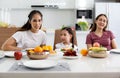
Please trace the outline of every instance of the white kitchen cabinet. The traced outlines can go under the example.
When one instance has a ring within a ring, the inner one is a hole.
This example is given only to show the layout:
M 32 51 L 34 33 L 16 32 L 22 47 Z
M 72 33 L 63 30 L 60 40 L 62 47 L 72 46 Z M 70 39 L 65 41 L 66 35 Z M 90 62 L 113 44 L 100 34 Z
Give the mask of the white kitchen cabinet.
M 76 7 L 75 5 L 76 9 L 93 9 L 94 7 L 94 0 L 74 0 L 77 1 L 75 3 Z
M 18 8 L 16 9 L 21 8 L 31 8 L 31 5 L 58 5 L 59 9 L 74 9 L 75 7 L 75 0 L 9 0 L 11 1 L 7 0 L 0 0 L 0 8 Z
M 108 3 L 95 3 L 95 17 L 99 15 L 100 14 L 106 14 L 108 17 Z
M 31 5 L 57 5 L 59 9 L 74 9 L 75 7 L 75 0 L 39 0 L 35 1 L 37 0 L 32 0 L 31 3 Z
M 31 8 L 30 5 L 31 7 L 30 3 L 31 4 L 30 0 L 0 0 L 0 8 Z
M 120 23 L 119 24 L 120 20 L 120 16 L 119 18 L 120 11 L 119 9 L 120 7 L 120 3 L 96 3 L 95 6 L 95 16 L 96 16 L 102 13 L 106 14 L 108 18 L 108 29 L 112 31 L 114 34 L 116 38 L 115 38 L 117 45 L 118 48 L 120 48 L 120 33 L 119 35 L 120 27 L 119 29 Z

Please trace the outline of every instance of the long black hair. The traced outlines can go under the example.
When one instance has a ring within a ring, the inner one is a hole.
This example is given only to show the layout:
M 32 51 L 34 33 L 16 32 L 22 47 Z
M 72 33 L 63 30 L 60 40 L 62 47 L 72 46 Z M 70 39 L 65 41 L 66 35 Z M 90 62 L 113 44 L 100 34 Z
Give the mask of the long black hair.
M 28 16 L 28 21 L 17 31 L 23 31 L 30 30 L 32 28 L 30 22 L 35 14 L 39 14 L 41 17 L 42 19 L 43 17 L 43 16 L 41 12 L 37 10 L 33 10 L 33 12 L 32 10 Z M 41 27 L 40 26 L 40 28 L 41 28 Z
M 62 31 L 63 30 L 69 31 L 67 32 L 72 35 L 71 41 L 72 45 L 72 48 L 74 48 L 74 37 L 73 30 L 69 27 L 64 27 L 60 30 Z
M 99 17 L 104 16 L 105 16 L 107 20 L 107 24 L 105 28 L 104 27 L 103 31 L 107 31 L 106 30 L 108 23 L 108 19 L 106 15 L 105 14 L 101 14 L 97 16 L 94 22 L 91 26 L 90 28 L 92 33 L 93 32 L 96 30 L 97 26 L 95 22 L 97 22 L 95 21 L 99 19 Z

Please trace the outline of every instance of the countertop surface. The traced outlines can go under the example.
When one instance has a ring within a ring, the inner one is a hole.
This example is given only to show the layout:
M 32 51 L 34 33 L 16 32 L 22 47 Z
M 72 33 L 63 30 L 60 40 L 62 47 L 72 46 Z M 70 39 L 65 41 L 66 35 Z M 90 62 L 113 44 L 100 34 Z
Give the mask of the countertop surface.
M 104 77 L 105 78 L 120 78 L 120 54 L 112 54 L 108 52 L 108 56 L 105 58 L 93 58 L 89 56 L 83 56 L 79 54 L 78 53 L 78 58 L 76 59 L 67 59 L 63 58 L 63 54 L 61 53 L 57 53 L 57 54 L 53 56 L 49 56 L 46 60 L 54 60 L 56 62 L 64 62 L 69 64 L 70 70 L 71 71 L 43 71 L 31 72 L 33 71 L 26 72 L 22 73 L 24 72 L 16 72 L 16 71 L 14 72 L 8 71 L 15 62 L 16 62 L 14 58 L 10 58 L 6 57 L 0 59 L 0 60 L 4 60 L 3 62 L 1 61 L 0 62 L 0 78 L 5 78 L 9 76 L 9 78 L 13 78 L 17 76 L 24 77 L 26 77 L 26 75 L 30 74 L 29 77 L 32 78 L 31 74 L 30 73 L 34 74 L 32 75 L 38 74 L 36 75 L 43 77 L 41 78 L 46 78 L 50 77 L 48 78 L 56 77 L 57 74 L 57 78 L 61 78 L 62 75 L 62 78 L 70 77 L 71 78 L 77 78 L 81 76 L 84 78 L 101 78 L 101 76 L 103 76 L 102 78 Z M 22 60 L 20 61 L 24 62 L 30 60 L 27 56 L 23 56 Z M 21 76 L 19 75 L 24 74 Z M 15 74 L 16 73 L 18 74 Z M 25 74 L 26 73 L 28 74 Z M 43 73 L 45 74 L 42 74 Z M 46 75 L 47 74 L 49 75 Z M 100 77 L 97 77 L 98 76 Z

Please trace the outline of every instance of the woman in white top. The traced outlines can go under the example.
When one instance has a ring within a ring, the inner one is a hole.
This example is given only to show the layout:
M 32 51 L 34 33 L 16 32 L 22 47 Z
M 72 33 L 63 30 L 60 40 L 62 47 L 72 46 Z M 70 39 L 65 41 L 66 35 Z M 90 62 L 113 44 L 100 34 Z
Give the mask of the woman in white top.
M 74 48 L 74 50 L 77 50 L 78 49 L 76 45 L 74 45 L 74 37 L 72 29 L 69 27 L 65 27 L 61 29 L 61 34 L 60 38 L 62 42 L 61 43 L 57 43 L 55 46 L 56 49 L 61 49 L 70 48 Z
M 18 51 L 22 50 L 26 48 L 33 48 L 39 45 L 45 45 L 46 43 L 46 36 L 45 31 L 44 33 L 41 29 L 40 31 L 42 24 L 42 17 L 43 17 L 41 12 L 37 10 L 33 10 L 33 12 L 32 10 L 28 16 L 29 19 L 28 20 L 26 24 L 25 24 L 14 34 L 2 45 L 1 49 L 3 50 L 7 50 Z

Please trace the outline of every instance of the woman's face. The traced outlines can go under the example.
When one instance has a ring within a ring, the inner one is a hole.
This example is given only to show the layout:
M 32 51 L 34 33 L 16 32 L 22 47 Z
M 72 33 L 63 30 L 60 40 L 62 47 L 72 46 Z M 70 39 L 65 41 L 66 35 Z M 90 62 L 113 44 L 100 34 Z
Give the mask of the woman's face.
M 63 30 L 61 32 L 61 39 L 63 43 L 70 43 L 72 36 L 72 35 L 67 32 L 69 31 Z
M 40 29 L 42 24 L 42 20 L 41 16 L 37 13 L 35 14 L 34 14 L 30 22 L 31 26 L 32 26 L 31 31 L 34 32 L 40 31 L 38 30 Z
M 106 17 L 104 16 L 100 16 L 96 21 L 97 28 L 100 29 L 104 29 L 107 25 L 107 21 L 108 21 Z

